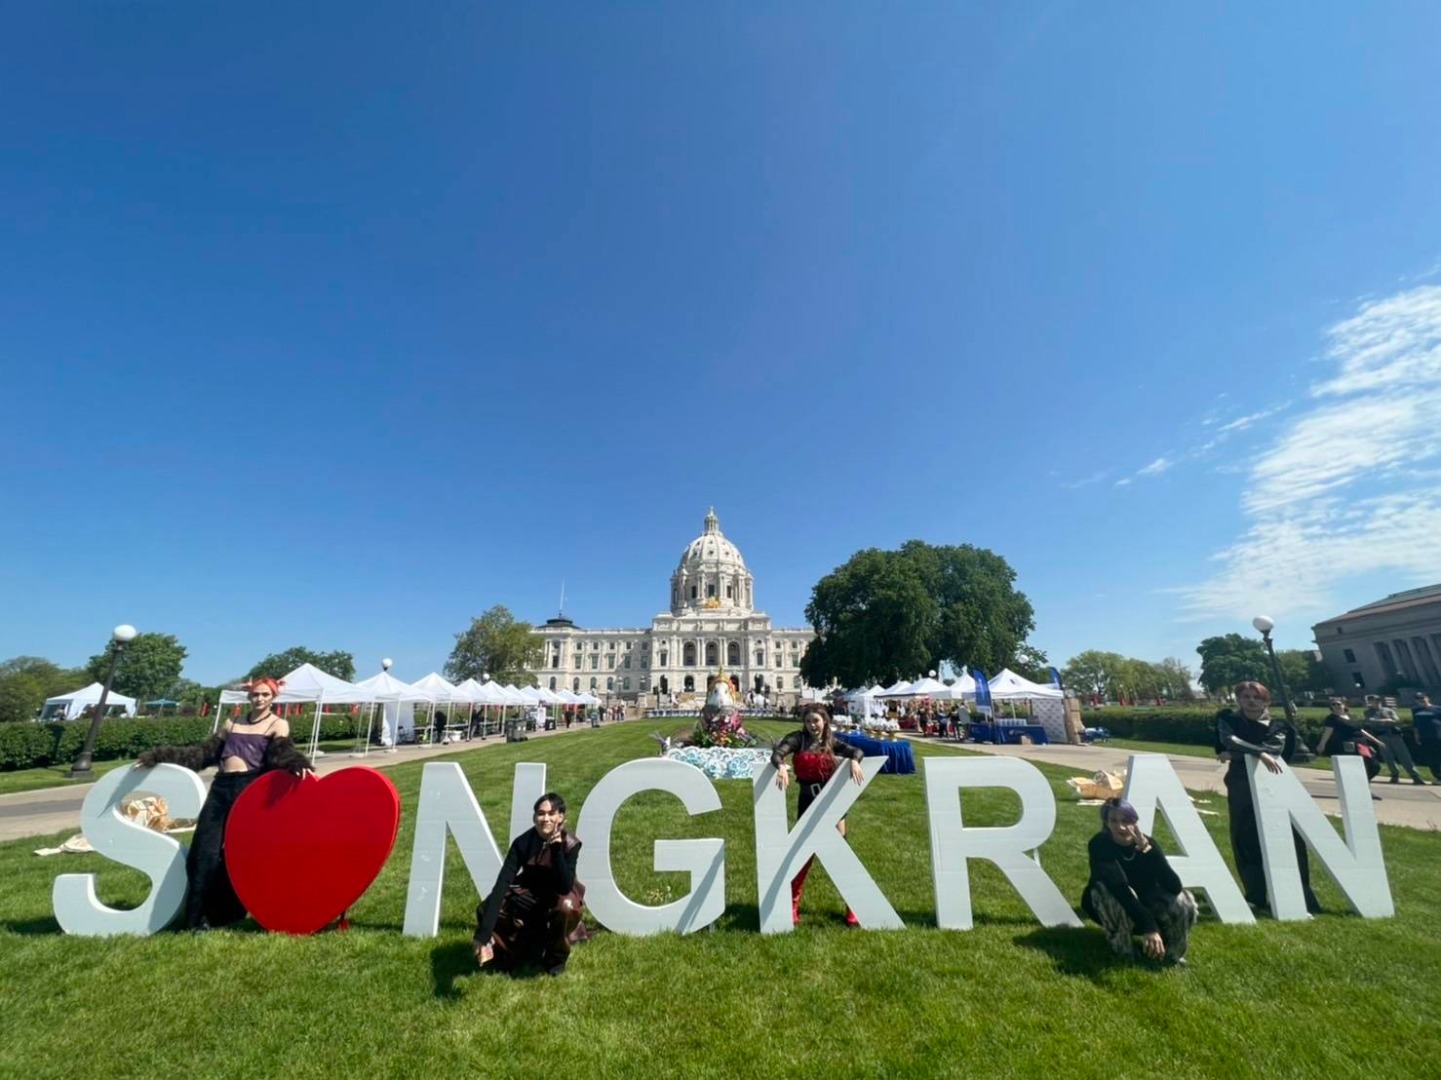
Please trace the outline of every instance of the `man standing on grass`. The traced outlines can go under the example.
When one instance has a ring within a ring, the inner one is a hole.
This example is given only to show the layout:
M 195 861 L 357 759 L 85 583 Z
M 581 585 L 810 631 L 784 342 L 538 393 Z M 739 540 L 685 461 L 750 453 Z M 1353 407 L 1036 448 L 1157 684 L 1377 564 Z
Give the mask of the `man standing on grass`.
M 1428 695 L 1423 693 L 1417 695 L 1412 708 L 1412 719 L 1419 743 L 1419 753 L 1422 763 L 1432 771 L 1434 782 L 1441 783 L 1441 710 L 1431 704 Z
M 1365 726 L 1383 742 L 1383 759 L 1390 773 L 1390 783 L 1399 783 L 1398 761 L 1411 777 L 1413 784 L 1425 786 L 1425 782 L 1417 771 L 1401 732 L 1399 716 L 1394 709 L 1385 706 L 1381 698 L 1368 697 L 1365 715 Z

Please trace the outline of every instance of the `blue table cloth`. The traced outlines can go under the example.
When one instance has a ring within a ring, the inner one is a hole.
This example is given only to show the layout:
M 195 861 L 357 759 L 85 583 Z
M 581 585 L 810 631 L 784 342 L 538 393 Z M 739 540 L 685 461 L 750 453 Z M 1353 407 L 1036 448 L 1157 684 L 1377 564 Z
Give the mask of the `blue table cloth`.
M 912 774 L 916 772 L 913 750 L 909 742 L 902 740 L 896 741 L 880 740 L 854 733 L 837 734 L 837 739 L 861 750 L 867 756 L 884 756 L 887 760 L 881 772 L 895 774 Z
M 1035 724 L 1006 724 L 1002 725 L 982 723 L 970 723 L 968 727 L 968 735 L 974 742 L 1017 743 L 1023 735 L 1029 737 L 1034 744 L 1047 745 L 1050 741 L 1043 726 Z

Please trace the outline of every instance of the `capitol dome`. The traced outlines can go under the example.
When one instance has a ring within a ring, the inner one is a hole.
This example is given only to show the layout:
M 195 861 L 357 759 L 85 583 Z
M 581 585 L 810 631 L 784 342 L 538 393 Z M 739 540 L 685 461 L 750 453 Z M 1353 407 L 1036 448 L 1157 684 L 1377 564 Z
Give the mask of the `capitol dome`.
M 722 534 L 713 506 L 704 519 L 703 532 L 688 544 L 672 577 L 671 612 L 678 615 L 697 612 L 748 613 L 753 610 L 753 579 L 738 548 Z

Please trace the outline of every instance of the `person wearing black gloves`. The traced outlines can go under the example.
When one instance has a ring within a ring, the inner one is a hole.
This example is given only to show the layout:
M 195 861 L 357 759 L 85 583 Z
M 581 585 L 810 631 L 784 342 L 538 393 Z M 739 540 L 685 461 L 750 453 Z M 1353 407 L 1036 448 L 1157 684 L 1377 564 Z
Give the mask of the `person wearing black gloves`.
M 152 748 L 138 755 L 136 768 L 146 768 L 163 763 L 180 765 L 197 772 L 212 765 L 218 769 L 203 805 L 187 855 L 188 888 L 185 909 L 186 929 L 205 930 L 241 920 L 246 912 L 235 893 L 224 863 L 224 834 L 229 815 L 240 794 L 262 774 L 279 768 L 301 777 L 311 772 L 311 764 L 292 742 L 288 722 L 274 714 L 272 707 L 282 682 L 272 678 L 259 678 L 246 687 L 252 708 L 243 720 L 229 721 L 200 746 Z
M 564 973 L 573 944 L 585 937 L 581 922 L 584 886 L 576 880 L 576 866 L 582 843 L 564 830 L 566 807 L 563 797 L 553 792 L 543 795 L 534 805 L 534 825 L 512 843 L 497 880 L 484 903 L 477 908 L 478 926 L 472 943 L 479 966 L 494 965 L 497 970 L 512 972 L 532 962 L 554 977 Z
M 1103 928 L 1114 952 L 1127 958 L 1134 955 L 1133 935 L 1140 935 L 1140 950 L 1146 958 L 1184 966 L 1190 931 L 1197 918 L 1197 904 L 1168 863 L 1158 844 L 1139 830 L 1137 811 L 1117 796 L 1101 805 L 1101 830 L 1088 843 L 1090 875 L 1082 900 L 1082 910 Z
M 1270 692 L 1262 683 L 1248 680 L 1236 684 L 1233 690 L 1237 700 L 1237 709 L 1222 709 L 1216 717 L 1218 759 L 1228 764 L 1224 779 L 1227 792 L 1231 846 L 1246 901 L 1254 908 L 1269 908 L 1263 852 L 1246 763 L 1247 756 L 1256 756 L 1267 771 L 1278 774 L 1285 770 L 1284 757 L 1288 733 L 1284 725 L 1273 722 L 1269 712 Z M 1308 912 L 1317 914 L 1321 909 L 1309 882 L 1309 858 L 1305 842 L 1293 827 L 1292 832 L 1305 904 Z

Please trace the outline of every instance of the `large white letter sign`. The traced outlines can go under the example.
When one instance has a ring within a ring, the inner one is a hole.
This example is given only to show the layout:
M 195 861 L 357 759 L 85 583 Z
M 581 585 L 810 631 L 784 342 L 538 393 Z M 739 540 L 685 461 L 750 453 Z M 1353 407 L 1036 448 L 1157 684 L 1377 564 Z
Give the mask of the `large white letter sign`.
M 117 910 L 101 904 L 95 892 L 95 874 L 61 874 L 54 882 L 52 896 L 54 914 L 64 932 L 85 936 L 156 933 L 174 919 L 184 903 L 187 881 L 184 848 L 172 837 L 153 831 L 123 816 L 119 806 L 128 796 L 141 791 L 164 797 L 174 818 L 197 818 L 205 798 L 205 787 L 196 773 L 175 765 L 163 764 L 142 770 L 122 766 L 111 771 L 93 785 L 83 801 L 80 829 L 97 853 L 146 873 L 154 884 L 144 903 L 132 910 Z
M 1363 760 L 1356 756 L 1339 756 L 1332 759 L 1345 836 L 1344 842 L 1288 766 L 1280 774 L 1270 774 L 1255 755 L 1246 755 L 1253 801 L 1259 826 L 1268 891 L 1273 915 L 1279 920 L 1307 919 L 1292 833 L 1292 822 L 1357 912 L 1365 917 L 1388 917 L 1395 914 Z
M 657 871 L 689 871 L 692 891 L 680 900 L 654 907 L 637 904 L 622 894 L 614 879 L 610 855 L 611 833 L 616 813 L 628 798 L 645 790 L 659 790 L 678 796 L 690 815 L 719 810 L 723 805 L 712 783 L 695 767 L 672 759 L 640 759 L 624 763 L 605 775 L 589 794 L 584 807 L 583 819 L 585 828 L 577 875 L 586 887 L 585 903 L 596 918 L 612 931 L 629 935 L 643 935 L 670 931 L 688 933 L 713 923 L 725 910 L 724 839 L 655 840 L 653 865 Z
M 1143 753 L 1130 756 L 1124 797 L 1137 811 L 1140 829 L 1148 835 L 1152 829 L 1155 811 L 1159 808 L 1174 834 L 1180 855 L 1167 855 L 1167 861 L 1187 888 L 1205 889 L 1213 908 L 1223 923 L 1254 923 L 1254 917 L 1220 853 L 1166 756 L 1158 753 Z
M 972 859 L 986 859 L 995 863 L 1041 922 L 1048 926 L 1080 926 L 1081 922 L 1045 870 L 1024 852 L 1038 848 L 1050 837 L 1056 821 L 1056 804 L 1048 782 L 1036 767 L 1022 759 L 992 757 L 968 759 L 932 758 L 924 758 L 933 875 L 936 897 L 938 927 L 969 930 L 973 925 L 968 863 Z M 963 787 L 1006 787 L 1016 792 L 1023 804 L 1018 823 L 1004 827 L 964 827 L 959 789 Z
M 484 895 L 491 889 L 501 871 L 502 857 L 485 818 L 458 762 L 430 762 L 423 769 L 403 927 L 405 936 L 434 937 L 438 930 L 447 836 L 452 833 L 479 894 Z
M 534 805 L 546 791 L 546 765 L 542 763 L 517 763 L 514 774 L 509 843 L 513 842 L 534 825 Z M 574 832 L 570 820 L 573 815 L 567 814 L 567 831 Z
M 789 883 L 811 857 L 820 859 L 835 886 L 865 928 L 903 929 L 903 922 L 836 827 L 864 789 L 885 765 L 885 758 L 875 756 L 862 759 L 863 781 L 858 786 L 850 778 L 849 768 L 838 769 L 797 823 L 794 831 L 787 831 L 786 796 L 776 785 L 777 770 L 767 762 L 758 767 L 753 788 L 760 923 L 762 933 L 790 932 L 794 929 L 791 917 Z

